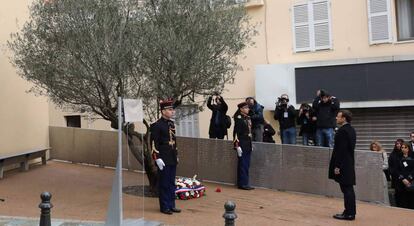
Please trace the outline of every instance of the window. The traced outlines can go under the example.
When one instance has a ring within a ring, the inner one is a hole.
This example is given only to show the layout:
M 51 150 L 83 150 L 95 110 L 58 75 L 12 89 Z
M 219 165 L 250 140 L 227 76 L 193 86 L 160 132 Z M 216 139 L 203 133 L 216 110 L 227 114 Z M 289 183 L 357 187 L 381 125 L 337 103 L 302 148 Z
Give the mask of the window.
M 390 0 L 367 0 L 368 15 L 369 35 L 369 43 L 371 44 L 388 43 L 392 43 L 391 23 Z
M 81 116 L 79 115 L 74 115 L 72 116 L 65 116 L 67 127 L 74 127 L 81 128 Z
M 239 4 L 246 3 L 250 0 L 219 0 L 222 1 L 225 3 L 232 4 Z M 215 0 L 210 0 L 210 5 L 211 5 L 213 4 Z
M 395 2 L 397 21 L 397 27 L 398 41 L 410 40 L 414 40 L 414 0 L 396 0 Z
M 177 136 L 190 137 L 199 137 L 199 130 L 198 117 L 197 106 L 193 106 L 189 105 L 191 106 L 181 106 L 176 109 L 176 118 L 175 122 L 176 128 L 176 134 Z
M 328 0 L 311 0 L 304 4 L 293 5 L 293 21 L 294 43 L 294 51 L 297 52 L 310 51 L 314 51 L 328 49 L 332 48 L 331 34 L 330 15 L 330 4 Z

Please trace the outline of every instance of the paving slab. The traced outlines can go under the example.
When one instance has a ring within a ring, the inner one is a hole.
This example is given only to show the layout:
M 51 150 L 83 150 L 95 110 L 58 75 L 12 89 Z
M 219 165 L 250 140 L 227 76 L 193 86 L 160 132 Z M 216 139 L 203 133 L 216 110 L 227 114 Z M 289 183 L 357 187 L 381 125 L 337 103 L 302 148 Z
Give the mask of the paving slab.
M 344 225 L 367 226 L 413 226 L 414 211 L 364 202 L 357 202 L 357 217 L 355 222 L 345 222 L 334 220 L 331 216 L 343 210 L 343 200 L 329 197 L 257 188 L 251 191 L 239 190 L 235 186 L 204 182 L 207 188 L 206 195 L 202 198 L 183 201 L 178 199 L 175 205 L 183 210 L 180 214 L 166 215 L 159 212 L 158 198 L 145 198 L 124 194 L 123 206 L 125 219 L 144 219 L 150 221 L 162 222 L 166 225 L 185 226 L 206 226 L 225 225 L 222 216 L 224 212 L 224 203 L 228 200 L 235 201 L 237 214 L 236 225 L 241 226 L 294 226 L 340 226 Z M 27 217 L 34 219 L 38 219 L 40 212 L 38 205 L 40 201 L 40 194 L 46 190 L 52 193 L 52 219 L 72 219 L 83 222 L 105 222 L 114 173 L 114 169 L 109 169 L 83 165 L 49 161 L 46 166 L 33 167 L 27 172 L 6 172 L 4 179 L 0 181 L 0 198 L 4 198 L 5 202 L 0 202 L 0 216 Z M 146 183 L 145 175 L 135 172 L 124 171 L 124 186 L 141 185 Z M 215 192 L 216 188 L 221 188 L 221 192 Z M 279 177 L 274 177 L 283 179 L 283 175 Z
M 0 216 L 0 226 L 39 226 L 39 219 L 29 218 L 16 218 L 4 216 Z M 52 226 L 104 226 L 104 222 L 86 222 L 76 221 L 60 220 L 56 219 L 58 220 L 52 220 L 51 225 Z M 142 219 L 125 219 L 123 222 L 123 226 L 160 226 L 164 225 L 161 222 L 149 221 Z

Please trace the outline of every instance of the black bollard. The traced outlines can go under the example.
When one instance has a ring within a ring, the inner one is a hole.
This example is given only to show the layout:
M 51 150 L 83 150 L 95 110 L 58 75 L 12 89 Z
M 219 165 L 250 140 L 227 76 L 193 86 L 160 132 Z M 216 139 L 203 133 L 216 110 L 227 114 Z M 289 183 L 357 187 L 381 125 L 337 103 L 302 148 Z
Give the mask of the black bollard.
M 50 202 L 52 195 L 48 192 L 44 192 L 41 194 L 41 198 L 42 202 L 39 204 L 39 208 L 41 209 L 40 221 L 39 226 L 51 226 L 51 209 L 53 206 Z
M 230 201 L 227 201 L 224 206 L 225 208 L 225 213 L 223 214 L 223 218 L 225 218 L 225 226 L 235 226 L 235 220 L 237 217 L 237 215 L 234 210 L 236 206 L 234 202 Z

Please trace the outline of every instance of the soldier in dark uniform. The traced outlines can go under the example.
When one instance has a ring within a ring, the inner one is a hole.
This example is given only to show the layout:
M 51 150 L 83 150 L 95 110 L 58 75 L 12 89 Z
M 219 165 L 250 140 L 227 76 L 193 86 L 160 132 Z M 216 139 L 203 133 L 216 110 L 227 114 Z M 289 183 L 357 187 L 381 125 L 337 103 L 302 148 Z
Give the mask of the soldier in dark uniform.
M 252 149 L 252 124 L 251 120 L 249 116 L 249 106 L 247 102 L 243 102 L 238 105 L 238 109 L 234 115 L 235 124 L 233 133 L 234 143 L 234 147 L 237 151 L 238 158 L 237 183 L 239 189 L 248 190 L 255 189 L 249 185 L 249 174 L 250 160 Z
M 158 171 L 159 179 L 158 183 L 159 197 L 160 211 L 165 214 L 179 213 L 181 210 L 175 207 L 175 182 L 177 159 L 177 151 L 176 144 L 175 127 L 174 123 L 171 119 L 175 112 L 174 107 L 174 103 L 172 99 L 168 99 L 160 102 L 160 106 L 162 117 L 156 122 L 152 124 L 150 128 L 151 132 L 151 137 L 153 144 L 153 157 L 158 167 Z
M 354 128 L 350 125 L 352 118 L 352 113 L 346 110 L 342 110 L 337 113 L 336 122 L 340 127 L 337 132 L 334 139 L 334 146 L 329 167 L 329 178 L 334 180 L 340 184 L 340 188 L 344 195 L 344 205 L 345 209 L 342 213 L 332 216 L 336 219 L 343 220 L 355 220 L 356 210 L 355 194 L 353 186 L 355 185 L 355 166 L 354 153 L 356 142 L 356 133 Z

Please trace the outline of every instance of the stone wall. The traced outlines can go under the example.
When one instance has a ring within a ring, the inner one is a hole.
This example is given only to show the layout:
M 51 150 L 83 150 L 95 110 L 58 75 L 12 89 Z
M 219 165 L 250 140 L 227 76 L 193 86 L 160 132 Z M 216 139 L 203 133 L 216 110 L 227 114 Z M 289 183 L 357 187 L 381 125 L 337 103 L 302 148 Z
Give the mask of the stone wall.
M 332 151 L 327 148 L 293 145 L 286 145 L 262 143 L 254 143 L 254 150 L 252 154 L 250 172 L 250 181 L 252 186 L 273 189 L 299 192 L 338 197 L 342 197 L 342 194 L 337 183 L 328 179 L 328 170 L 329 162 Z M 178 175 L 193 177 L 196 173 L 200 179 L 217 182 L 235 184 L 237 180 L 237 156 L 235 151 L 233 150 L 231 141 L 220 140 L 185 138 L 179 138 L 178 142 L 180 161 L 177 172 Z M 382 169 L 382 155 L 377 153 L 357 150 L 355 153 L 357 186 L 355 188 L 357 200 L 383 203 L 388 204 L 387 188 Z
M 342 197 L 338 184 L 328 178 L 328 166 L 332 150 L 326 148 L 295 145 L 286 145 L 263 143 L 254 143 L 254 150 L 252 154 L 250 173 L 250 181 L 252 186 L 272 189 L 301 192 L 327 196 Z M 237 156 L 231 141 L 208 139 L 179 137 L 177 143 L 179 151 L 179 164 L 177 170 L 177 175 L 192 177 L 197 174 L 199 179 L 222 183 L 235 184 L 237 175 Z M 116 161 L 117 135 L 116 131 L 106 131 L 59 127 L 50 127 L 50 134 L 51 158 L 69 161 L 77 163 L 85 163 L 103 166 L 115 167 Z M 363 151 L 355 151 L 357 185 L 355 188 L 357 200 L 383 203 L 388 204 L 388 193 L 382 170 L 382 156 L 378 153 Z M 143 167 L 128 153 L 124 140 L 123 161 L 124 168 L 139 170 Z

